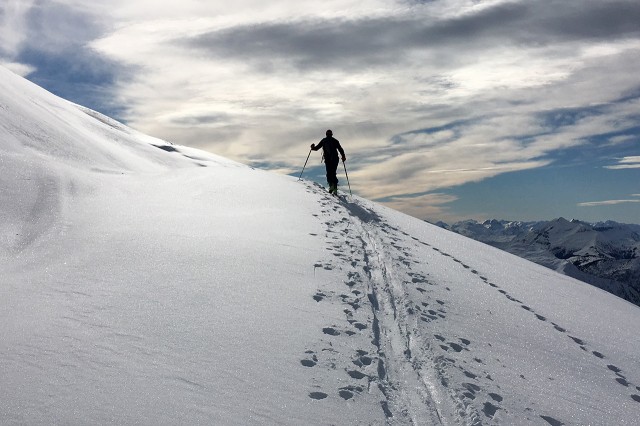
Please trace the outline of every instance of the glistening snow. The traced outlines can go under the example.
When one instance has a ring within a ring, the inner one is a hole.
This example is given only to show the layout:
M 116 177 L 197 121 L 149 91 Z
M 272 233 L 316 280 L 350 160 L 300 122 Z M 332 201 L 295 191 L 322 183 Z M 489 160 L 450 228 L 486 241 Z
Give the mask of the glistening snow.
M 144 136 L 104 116 L 60 99 L 0 68 L 0 423 L 5 424 L 407 424 L 553 424 L 635 425 L 640 423 L 639 308 L 600 290 L 524 260 L 357 197 L 337 199 L 315 184 L 253 169 L 213 155 Z

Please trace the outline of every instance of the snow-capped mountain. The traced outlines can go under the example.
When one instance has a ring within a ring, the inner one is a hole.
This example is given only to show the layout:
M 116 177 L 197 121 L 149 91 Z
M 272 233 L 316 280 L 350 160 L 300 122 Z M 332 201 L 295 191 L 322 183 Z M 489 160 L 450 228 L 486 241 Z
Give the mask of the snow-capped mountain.
M 255 169 L 216 156 L 145 136 L 99 114 L 67 102 L 0 68 L 0 384 L 0 424 L 214 424 L 218 425 L 439 424 L 637 425 L 640 420 L 640 343 L 637 337 L 640 309 L 606 292 L 525 260 L 358 197 L 334 198 L 316 184 Z
M 640 225 L 622 224 L 611 221 L 593 224 L 575 220 L 568 221 L 562 217 L 551 221 L 537 222 L 517 222 L 490 220 L 481 223 L 471 220 L 459 222 L 452 225 L 441 224 L 440 226 L 463 235 L 488 244 L 555 270 L 608 291 L 635 304 L 640 306 Z

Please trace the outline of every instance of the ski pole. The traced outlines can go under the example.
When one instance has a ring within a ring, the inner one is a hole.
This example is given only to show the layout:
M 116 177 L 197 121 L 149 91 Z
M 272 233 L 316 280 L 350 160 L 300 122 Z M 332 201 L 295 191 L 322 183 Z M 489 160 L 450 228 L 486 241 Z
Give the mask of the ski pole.
M 299 176 L 299 179 L 297 180 L 301 180 L 301 177 L 303 173 L 311 153 L 312 149 L 310 149 L 309 153 L 306 160 L 302 170 Z
M 352 194 L 349 181 L 348 175 L 345 163 L 346 162 L 342 161 L 343 162 L 343 166 L 345 171 L 345 175 L 348 183 L 350 194 L 352 197 Z

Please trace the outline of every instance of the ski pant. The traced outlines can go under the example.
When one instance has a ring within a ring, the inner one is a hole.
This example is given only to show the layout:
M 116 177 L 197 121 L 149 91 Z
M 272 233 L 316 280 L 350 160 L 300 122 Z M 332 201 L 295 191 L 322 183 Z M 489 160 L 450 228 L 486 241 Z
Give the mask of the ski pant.
M 338 179 L 336 174 L 338 165 L 339 163 L 338 161 L 332 162 L 327 161 L 325 162 L 326 170 L 326 175 L 327 181 L 330 186 L 334 185 L 337 187 L 338 183 Z

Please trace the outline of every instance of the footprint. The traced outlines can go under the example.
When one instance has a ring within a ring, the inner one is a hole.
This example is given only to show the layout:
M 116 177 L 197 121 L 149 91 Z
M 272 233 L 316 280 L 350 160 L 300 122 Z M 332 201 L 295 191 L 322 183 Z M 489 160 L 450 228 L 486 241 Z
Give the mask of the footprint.
M 477 392 L 481 390 L 481 388 L 477 385 L 470 383 L 463 383 L 463 387 L 467 389 L 469 391 L 475 394 Z
M 497 402 L 501 402 L 503 399 L 504 398 L 500 395 L 495 393 L 491 393 L 487 394 L 495 401 Z
M 331 327 L 327 327 L 323 328 L 323 333 L 334 336 L 336 336 L 340 335 L 340 332 Z
M 632 397 L 631 398 L 635 401 L 640 403 L 640 396 L 635 394 L 634 394 L 630 396 Z
M 364 355 L 352 361 L 353 363 L 359 367 L 367 366 L 372 364 L 373 360 L 372 358 Z
M 538 314 L 535 314 L 536 318 L 542 321 L 546 321 L 546 317 L 543 316 Z
M 327 398 L 328 395 L 326 393 L 320 392 L 311 392 L 309 395 L 310 398 L 317 400 L 321 400 Z
M 508 294 L 505 293 L 505 297 L 509 300 L 517 303 L 523 303 L 517 299 L 513 297 Z
M 585 342 L 578 338 L 571 336 L 569 336 L 573 341 L 580 345 L 585 345 Z
M 300 361 L 303 366 L 308 367 L 313 367 L 317 364 L 316 362 L 312 360 L 305 359 Z
M 484 405 L 483 412 L 487 417 L 492 418 L 499 409 L 500 408 L 494 405 L 489 402 L 485 402 Z
M 620 369 L 614 365 L 613 364 L 609 364 L 608 366 L 607 364 L 607 368 L 615 373 L 619 373 L 623 370 Z
M 557 331 L 564 332 L 562 333 L 566 332 L 566 329 L 554 323 L 552 323 L 554 327 Z
M 345 389 L 343 389 L 339 391 L 340 398 L 341 396 L 344 400 L 348 400 L 352 398 L 353 398 L 354 394 L 350 391 Z
M 616 373 L 620 373 L 622 370 L 619 368 L 611 364 L 606 366 L 612 371 Z
M 562 422 L 549 416 L 543 416 L 541 415 L 540 417 L 552 426 L 563 426 L 566 425 Z
M 472 379 L 476 379 L 478 376 L 468 371 L 464 370 L 463 372 L 465 376 L 466 376 Z
M 619 377 L 615 379 L 617 382 L 626 387 L 629 387 L 629 383 L 626 379 L 622 377 Z
M 603 354 L 597 351 L 593 351 L 592 354 L 597 357 L 601 359 L 605 357 Z
M 347 371 L 348 375 L 353 378 L 358 380 L 367 377 L 364 373 L 354 370 L 350 370 L 352 371 Z
M 464 348 L 462 346 L 452 342 L 449 342 L 448 344 L 453 350 L 457 352 L 461 352 Z

